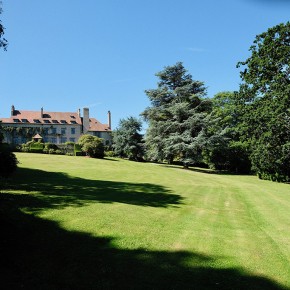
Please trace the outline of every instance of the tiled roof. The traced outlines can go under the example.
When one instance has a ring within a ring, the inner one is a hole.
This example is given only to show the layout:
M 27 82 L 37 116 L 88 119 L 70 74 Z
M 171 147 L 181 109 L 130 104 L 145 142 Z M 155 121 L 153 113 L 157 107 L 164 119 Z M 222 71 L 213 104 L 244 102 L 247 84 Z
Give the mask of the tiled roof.
M 93 118 L 90 118 L 90 126 L 88 131 L 97 131 L 102 132 L 111 131 L 111 130 L 108 125 L 109 124 L 104 124 L 100 123 L 97 119 Z
M 43 113 L 43 117 L 41 119 L 41 112 L 39 111 L 23 111 L 15 110 L 14 112 L 14 116 L 12 116 L 8 118 L 1 118 L 0 120 L 4 123 L 13 123 L 42 124 L 77 124 L 81 125 L 82 124 L 81 119 L 78 113 L 72 112 L 48 112 L 44 111 Z

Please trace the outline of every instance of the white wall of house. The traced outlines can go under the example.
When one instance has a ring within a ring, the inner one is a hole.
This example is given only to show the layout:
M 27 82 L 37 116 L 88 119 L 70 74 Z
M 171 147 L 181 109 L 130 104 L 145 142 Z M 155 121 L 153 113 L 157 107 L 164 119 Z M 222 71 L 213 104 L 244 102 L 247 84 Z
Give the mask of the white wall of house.
M 3 131 L 4 135 L 4 142 L 9 143 L 18 144 L 22 144 L 32 140 L 32 135 L 26 135 L 25 130 L 29 128 L 34 128 L 34 134 L 38 133 L 43 137 L 43 141 L 58 144 L 64 143 L 69 141 L 73 142 L 77 142 L 82 133 L 82 126 L 78 124 L 71 125 L 65 124 L 31 124 L 27 123 L 27 124 L 12 123 L 10 124 L 3 124 L 4 129 Z M 13 132 L 5 130 L 6 127 L 14 128 Z

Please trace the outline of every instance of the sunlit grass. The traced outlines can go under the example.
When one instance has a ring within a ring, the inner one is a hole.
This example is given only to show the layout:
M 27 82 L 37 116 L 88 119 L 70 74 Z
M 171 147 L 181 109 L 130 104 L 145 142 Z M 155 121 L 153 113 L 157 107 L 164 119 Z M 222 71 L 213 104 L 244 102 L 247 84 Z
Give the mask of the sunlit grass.
M 6 193 L 37 198 L 36 205 L 28 203 L 19 206 L 23 213 L 45 220 L 56 222 L 63 231 L 83 233 L 88 236 L 98 238 L 112 238 L 106 247 L 117 249 L 121 252 L 143 250 L 143 256 L 151 252 L 178 253 L 183 252 L 201 255 L 210 259 L 183 258 L 182 264 L 185 269 L 240 269 L 245 275 L 266 278 L 284 287 L 290 287 L 290 185 L 260 180 L 254 176 L 223 175 L 203 173 L 192 170 L 185 170 L 178 167 L 146 163 L 137 163 L 118 159 L 100 160 L 88 158 L 18 153 L 20 171 L 10 181 L 10 186 Z M 253 284 L 247 289 L 264 289 Z M 239 285 L 237 281 L 229 286 Z M 221 278 L 223 284 L 226 278 Z

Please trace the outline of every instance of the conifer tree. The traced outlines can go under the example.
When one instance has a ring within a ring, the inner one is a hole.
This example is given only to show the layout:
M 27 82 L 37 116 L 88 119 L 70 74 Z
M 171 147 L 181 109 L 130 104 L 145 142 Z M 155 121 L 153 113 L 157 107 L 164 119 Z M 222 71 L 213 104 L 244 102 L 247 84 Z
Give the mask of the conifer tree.
M 183 161 L 186 164 L 200 161 L 202 149 L 213 141 L 215 136 L 209 136 L 207 128 L 210 121 L 209 114 L 211 107 L 211 101 L 205 98 L 206 93 L 206 89 L 203 82 L 193 80 L 191 75 L 188 74 L 182 63 L 179 62 L 174 65 L 165 67 L 164 70 L 156 74 L 159 79 L 156 89 L 151 89 L 145 91 L 152 105 L 146 109 L 142 114 L 149 125 L 145 138 L 147 154 L 147 158 L 151 160 L 161 161 L 166 160 L 169 164 L 175 159 Z

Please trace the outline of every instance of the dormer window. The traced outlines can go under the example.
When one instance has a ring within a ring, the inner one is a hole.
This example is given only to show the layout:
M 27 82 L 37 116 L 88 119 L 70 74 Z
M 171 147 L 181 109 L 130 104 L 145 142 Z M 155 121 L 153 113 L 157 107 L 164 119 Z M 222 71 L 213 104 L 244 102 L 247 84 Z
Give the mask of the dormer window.
M 50 120 L 44 120 L 44 123 L 49 124 L 47 123 L 51 123 Z
M 63 124 L 66 124 L 67 123 L 66 120 L 61 120 L 59 121 Z
M 24 123 L 28 123 L 28 120 L 26 119 L 22 119 L 20 120 Z
M 13 119 L 14 124 L 15 123 L 20 122 L 20 120 L 18 119 Z
M 32 120 L 36 123 L 41 123 L 39 119 L 34 119 Z
M 52 120 L 52 123 L 59 123 L 58 120 Z
M 71 115 L 70 117 L 73 119 L 75 119 L 75 116 Z
M 77 122 L 72 120 L 69 122 L 72 124 L 77 124 Z

